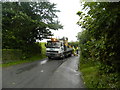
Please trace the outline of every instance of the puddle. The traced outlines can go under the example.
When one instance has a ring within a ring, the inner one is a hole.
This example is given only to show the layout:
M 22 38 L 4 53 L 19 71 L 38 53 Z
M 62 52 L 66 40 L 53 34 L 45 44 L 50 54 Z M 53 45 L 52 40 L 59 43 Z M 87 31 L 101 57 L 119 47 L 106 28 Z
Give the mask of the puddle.
M 43 61 L 40 62 L 41 65 L 47 63 L 48 60 L 45 60 Z
M 16 74 L 19 74 L 25 71 L 28 71 L 32 69 L 38 65 L 36 64 L 32 64 L 34 65 L 30 65 L 26 67 L 21 68 L 17 70 Z
M 76 75 L 80 75 L 79 72 L 78 74 L 74 74 Z
M 17 83 L 13 82 L 12 82 L 13 85 Z
M 44 72 L 42 69 L 41 72 Z

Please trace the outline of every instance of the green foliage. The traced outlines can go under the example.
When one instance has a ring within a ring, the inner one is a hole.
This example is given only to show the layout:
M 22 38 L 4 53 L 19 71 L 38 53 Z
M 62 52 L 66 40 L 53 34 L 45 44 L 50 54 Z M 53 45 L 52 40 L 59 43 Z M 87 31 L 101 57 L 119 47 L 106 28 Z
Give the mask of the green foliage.
M 56 10 L 55 7 L 56 4 L 53 4 L 49 2 L 42 2 L 38 3 L 34 2 L 3 2 L 2 5 L 2 30 L 2 38 L 3 48 L 8 49 L 19 49 L 26 53 L 37 52 L 39 52 L 36 50 L 40 50 L 40 48 L 36 43 L 35 44 L 36 40 L 41 40 L 48 37 L 49 36 L 53 35 L 51 31 L 52 30 L 56 30 L 62 27 L 57 19 L 56 12 L 59 12 L 59 10 Z
M 41 54 L 42 50 L 41 44 L 37 43 L 39 42 L 32 44 L 28 45 L 27 44 L 25 48 L 24 46 L 22 51 L 24 54 L 23 60 L 24 59 L 31 57 L 32 55 Z
M 120 20 L 120 2 L 87 2 L 83 4 L 84 8 L 83 9 L 88 11 L 87 14 L 84 13 L 80 11 L 76 14 L 80 16 L 79 22 L 78 20 L 77 24 L 80 25 L 83 29 L 83 31 L 78 34 L 78 38 L 80 43 L 79 44 L 81 52 L 80 51 L 81 57 L 81 63 L 87 63 L 88 61 L 92 61 L 100 63 L 99 68 L 99 72 L 104 73 L 105 75 L 109 74 L 107 75 L 111 78 L 110 74 L 111 75 L 113 73 L 119 74 L 120 66 L 120 47 L 119 49 L 120 44 L 119 39 L 120 41 L 120 36 L 119 38 L 120 32 L 120 24 L 119 26 Z M 117 80 L 120 80 L 118 79 L 120 78 L 116 77 Z M 111 82 L 108 82 L 105 84 L 109 83 Z M 120 87 L 118 86 L 114 85 L 117 87 Z M 112 84 L 115 83 L 114 81 Z M 98 86 L 99 88 L 99 85 Z
M 87 63 L 86 61 L 84 65 L 84 63 L 80 63 L 80 68 L 79 68 L 82 73 L 82 77 L 84 81 L 84 83 L 87 89 L 88 88 L 96 88 L 97 85 L 96 85 L 98 82 L 99 77 L 98 76 L 98 67 L 99 66 L 95 65 L 95 63 L 91 61 L 87 61 Z M 81 59 L 80 58 L 80 60 L 81 60 Z
M 15 49 L 3 49 L 2 52 L 2 65 L 1 66 L 5 67 L 13 65 L 25 63 L 32 62 L 37 60 L 41 60 L 46 57 L 46 51 L 45 53 L 46 49 L 44 45 L 46 43 L 36 43 L 39 44 L 40 48 L 41 46 L 41 52 L 42 50 L 41 54 L 36 52 L 32 53 L 31 56 L 29 56 L 29 58 L 27 58 L 25 57 L 29 55 L 28 54 L 26 55 L 24 55 L 25 53 L 24 54 L 21 50 Z
M 17 49 L 3 49 L 2 52 L 2 63 L 7 63 L 15 61 L 21 60 L 23 55 L 22 56 L 22 51 Z
M 67 42 L 72 46 L 77 47 L 79 44 L 79 42 L 77 41 L 75 42 Z
M 41 52 L 42 55 L 45 56 L 46 56 L 46 49 L 45 45 L 46 43 L 45 42 L 41 42 L 40 44 L 42 49 Z
M 100 72 L 99 71 L 99 67 L 100 63 L 98 63 L 88 60 L 90 61 L 86 61 L 85 65 L 82 61 L 82 63 L 80 63 L 80 70 L 82 73 L 82 77 L 84 81 L 84 85 L 85 84 L 87 88 L 119 88 L 120 84 L 118 83 L 120 83 L 119 78 L 119 74 L 117 73 L 113 73 L 107 74 Z

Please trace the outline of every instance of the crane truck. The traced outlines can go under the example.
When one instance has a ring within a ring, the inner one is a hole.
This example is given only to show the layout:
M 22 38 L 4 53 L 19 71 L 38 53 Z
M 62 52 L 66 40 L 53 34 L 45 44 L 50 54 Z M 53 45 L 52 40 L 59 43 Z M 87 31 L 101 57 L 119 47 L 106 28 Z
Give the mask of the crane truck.
M 62 59 L 66 57 L 71 56 L 73 51 L 72 47 L 68 44 L 68 38 L 65 38 L 65 37 L 61 39 L 53 38 L 51 38 L 51 39 L 47 41 L 46 48 L 46 55 L 49 59 L 56 58 L 62 58 Z

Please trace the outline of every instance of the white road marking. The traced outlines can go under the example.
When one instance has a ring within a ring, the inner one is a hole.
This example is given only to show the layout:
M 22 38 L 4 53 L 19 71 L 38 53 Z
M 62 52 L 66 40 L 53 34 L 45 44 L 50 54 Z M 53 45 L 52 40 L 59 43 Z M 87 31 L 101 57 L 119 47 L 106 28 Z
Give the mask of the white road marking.
M 76 70 L 71 68 L 66 68 L 69 70 L 73 72 L 78 72 Z
M 15 82 L 12 82 L 12 84 L 15 84 Z
M 79 74 L 74 74 L 77 75 L 81 75 Z
M 45 60 L 43 61 L 40 62 L 41 65 L 46 63 L 48 60 Z
M 43 72 L 43 70 L 40 71 Z

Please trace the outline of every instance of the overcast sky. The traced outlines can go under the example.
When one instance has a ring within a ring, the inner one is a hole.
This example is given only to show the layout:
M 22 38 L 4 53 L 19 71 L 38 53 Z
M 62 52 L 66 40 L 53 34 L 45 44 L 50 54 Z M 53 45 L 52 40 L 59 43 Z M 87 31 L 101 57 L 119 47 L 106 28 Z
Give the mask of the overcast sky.
M 78 32 L 82 31 L 81 30 L 80 26 L 79 26 L 76 24 L 79 19 L 79 16 L 76 15 L 77 12 L 81 10 L 82 7 L 80 5 L 80 0 L 49 0 L 49 1 L 58 5 L 56 5 L 56 9 L 61 10 L 59 11 L 62 11 L 57 13 L 58 17 L 59 20 L 64 27 L 62 28 L 64 29 L 60 29 L 57 31 L 52 30 L 52 31 L 54 34 L 53 38 L 54 36 L 55 38 L 58 37 L 62 38 L 64 36 L 68 37 L 69 41 L 76 41 L 77 39 L 76 37 Z

